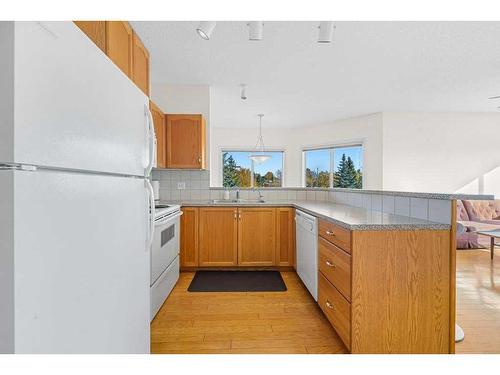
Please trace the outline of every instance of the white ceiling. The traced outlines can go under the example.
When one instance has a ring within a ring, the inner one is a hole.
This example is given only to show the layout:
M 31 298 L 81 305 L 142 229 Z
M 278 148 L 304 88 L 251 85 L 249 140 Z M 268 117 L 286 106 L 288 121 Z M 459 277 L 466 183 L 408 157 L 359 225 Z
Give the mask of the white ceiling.
M 263 42 L 248 41 L 248 30 L 245 22 L 219 22 L 209 41 L 202 40 L 194 31 L 199 22 L 145 22 L 133 22 L 133 26 L 151 53 L 151 85 L 163 84 L 182 85 L 208 85 L 212 86 L 211 109 L 211 127 L 255 127 L 257 123 L 256 113 L 265 113 L 265 127 L 293 127 L 327 123 L 337 119 L 383 111 L 498 111 L 499 101 L 487 100 L 489 96 L 500 95 L 500 22 L 338 22 L 334 44 L 316 44 L 318 22 L 265 22 Z M 248 84 L 246 102 L 240 99 L 240 83 Z

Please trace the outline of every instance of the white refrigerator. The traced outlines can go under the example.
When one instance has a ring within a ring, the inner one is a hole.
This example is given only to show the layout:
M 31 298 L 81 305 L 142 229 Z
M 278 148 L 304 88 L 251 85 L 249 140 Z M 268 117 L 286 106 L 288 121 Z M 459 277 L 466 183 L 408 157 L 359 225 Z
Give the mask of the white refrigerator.
M 0 300 L 0 353 L 149 353 L 149 314 L 150 248 L 154 203 L 148 177 L 154 158 L 154 132 L 148 107 L 148 98 L 71 22 L 0 22 Z

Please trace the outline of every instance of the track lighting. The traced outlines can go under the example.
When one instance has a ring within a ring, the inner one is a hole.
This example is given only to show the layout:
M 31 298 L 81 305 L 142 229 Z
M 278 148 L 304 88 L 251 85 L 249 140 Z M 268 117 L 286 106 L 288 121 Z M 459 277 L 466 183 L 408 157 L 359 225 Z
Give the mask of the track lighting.
M 214 29 L 215 29 L 216 23 L 215 21 L 201 21 L 197 29 L 196 30 L 200 37 L 206 40 L 209 40 Z
M 247 99 L 246 92 L 246 85 L 244 84 L 239 85 L 241 86 L 241 94 L 240 96 L 242 100 L 246 100 Z
M 319 32 L 318 43 L 328 43 L 332 42 L 335 29 L 335 24 L 331 21 L 322 21 L 318 27 L 319 28 Z
M 252 41 L 259 41 L 263 39 L 263 29 L 264 23 L 261 21 L 252 21 L 247 24 L 249 28 L 249 40 Z

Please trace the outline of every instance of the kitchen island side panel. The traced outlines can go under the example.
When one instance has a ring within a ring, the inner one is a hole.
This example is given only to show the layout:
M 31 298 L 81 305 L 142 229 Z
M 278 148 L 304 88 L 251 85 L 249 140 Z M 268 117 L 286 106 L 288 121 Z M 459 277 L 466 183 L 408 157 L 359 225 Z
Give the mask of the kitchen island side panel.
M 450 305 L 450 230 L 412 230 L 408 231 L 353 231 L 352 278 L 352 353 L 449 353 Z

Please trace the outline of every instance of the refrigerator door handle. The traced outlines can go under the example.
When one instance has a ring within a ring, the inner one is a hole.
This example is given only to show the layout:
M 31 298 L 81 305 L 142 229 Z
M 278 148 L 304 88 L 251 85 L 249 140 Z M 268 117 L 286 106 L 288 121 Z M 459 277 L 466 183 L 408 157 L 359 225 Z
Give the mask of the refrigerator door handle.
M 154 124 L 151 111 L 147 105 L 144 106 L 145 114 L 147 118 L 148 130 L 147 128 L 148 134 L 148 155 L 149 159 L 148 163 L 149 163 L 145 170 L 145 176 L 148 177 L 151 173 L 152 169 L 156 163 L 156 137 L 154 128 Z
M 146 188 L 148 192 L 148 209 L 147 207 L 148 220 L 146 246 L 146 251 L 150 251 L 153 241 L 154 237 L 155 217 L 155 208 L 154 193 L 153 188 L 149 180 L 145 179 Z

